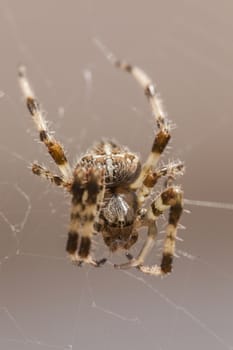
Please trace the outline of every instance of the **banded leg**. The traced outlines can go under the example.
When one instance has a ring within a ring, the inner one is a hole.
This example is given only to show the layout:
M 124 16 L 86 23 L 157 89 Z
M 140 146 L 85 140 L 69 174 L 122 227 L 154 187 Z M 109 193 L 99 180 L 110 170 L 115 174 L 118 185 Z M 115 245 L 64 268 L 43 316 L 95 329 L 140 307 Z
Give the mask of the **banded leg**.
M 168 120 L 165 115 L 162 104 L 161 100 L 156 90 L 155 86 L 145 72 L 139 68 L 122 61 L 119 61 L 112 52 L 110 52 L 106 46 L 104 46 L 102 42 L 97 39 L 94 39 L 95 43 L 102 52 L 110 62 L 118 68 L 131 74 L 136 80 L 143 89 L 146 96 L 150 104 L 157 126 L 159 130 L 155 136 L 151 151 L 147 159 L 142 168 L 142 170 L 138 178 L 129 186 L 133 189 L 137 189 L 141 187 L 144 180 L 147 174 L 151 169 L 155 167 L 159 160 L 161 154 L 162 154 L 170 139 L 170 124 Z
M 68 190 L 69 192 L 71 184 L 70 182 L 66 182 L 63 178 L 57 175 L 52 174 L 50 171 L 43 167 L 38 164 L 34 163 L 32 166 L 32 171 L 34 174 L 39 176 L 50 181 L 52 183 L 58 186 L 58 187 L 62 187 Z
M 153 115 L 154 115 L 158 130 L 155 136 L 151 151 L 146 161 L 143 165 L 141 173 L 137 179 L 131 185 L 131 189 L 137 189 L 141 187 L 146 176 L 150 170 L 156 166 L 162 154 L 170 139 L 170 125 L 167 119 L 163 110 L 162 103 L 150 78 L 146 75 L 144 71 L 137 67 L 121 61 L 115 60 L 115 66 L 129 73 L 133 76 L 143 89 L 145 94 L 148 99 L 151 106 Z
M 27 107 L 34 121 L 40 136 L 40 140 L 44 143 L 47 148 L 49 153 L 59 168 L 63 176 L 66 181 L 70 179 L 72 174 L 70 166 L 68 163 L 67 159 L 61 144 L 57 142 L 55 138 L 50 134 L 46 124 L 47 124 L 44 118 L 42 111 L 38 102 L 35 97 L 29 82 L 26 76 L 25 69 L 24 67 L 20 67 L 18 73 L 19 77 L 19 81 L 22 92 L 26 101 Z
M 130 256 L 130 260 L 128 263 L 115 266 L 118 268 L 124 269 L 125 268 L 136 267 L 143 272 L 148 274 L 157 276 L 166 274 L 171 272 L 172 270 L 173 257 L 175 253 L 175 243 L 177 231 L 178 222 L 182 213 L 183 206 L 182 199 L 182 194 L 181 190 L 177 187 L 170 187 L 163 191 L 161 195 L 155 199 L 148 211 L 146 215 L 148 222 L 148 235 L 145 243 L 137 258 L 135 259 Z M 168 224 L 166 228 L 166 235 L 161 263 L 160 266 L 156 265 L 152 266 L 145 266 L 144 261 L 146 257 L 149 253 L 154 244 L 156 237 L 157 232 L 155 224 L 159 216 L 168 208 L 170 208 L 169 216 L 168 220 Z M 155 222 L 153 227 L 152 222 Z
M 72 198 L 72 204 L 70 224 L 66 249 L 70 256 L 71 261 L 79 265 L 83 262 L 96 266 L 103 264 L 107 259 L 102 259 L 99 261 L 94 260 L 90 254 L 91 246 L 91 241 L 94 229 L 94 225 L 95 219 L 98 214 L 98 210 L 101 203 L 100 203 L 103 198 L 104 186 L 104 178 L 103 171 L 97 169 L 93 170 L 86 170 L 81 168 L 75 171 L 73 184 L 71 188 Z
M 166 179 L 166 184 L 170 183 L 170 181 L 175 179 L 178 175 L 183 175 L 184 171 L 184 165 L 182 162 L 178 161 L 176 162 L 172 162 L 160 168 L 155 171 L 149 170 L 144 180 L 142 185 L 138 191 L 137 194 L 139 203 L 142 205 L 150 194 L 156 184 L 160 178 L 165 177 Z M 167 185 L 164 187 L 168 187 Z

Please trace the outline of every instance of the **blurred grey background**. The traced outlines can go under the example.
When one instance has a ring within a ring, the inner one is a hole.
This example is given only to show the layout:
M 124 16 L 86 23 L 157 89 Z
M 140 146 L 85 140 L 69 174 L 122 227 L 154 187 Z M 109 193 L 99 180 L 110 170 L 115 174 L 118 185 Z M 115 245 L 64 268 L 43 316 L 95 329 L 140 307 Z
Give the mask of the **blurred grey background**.
M 65 146 L 72 164 L 95 141 L 104 136 L 114 138 L 139 153 L 144 160 L 152 144 L 155 127 L 151 112 L 142 91 L 129 76 L 114 69 L 93 42 L 97 37 L 118 56 L 142 67 L 157 84 L 170 118 L 177 126 L 173 131 L 172 148 L 162 159 L 184 159 L 187 169 L 184 177 L 179 179 L 187 199 L 232 204 L 232 162 L 233 128 L 232 108 L 233 72 L 232 23 L 233 1 L 200 0 L 180 1 L 117 1 L 23 1 L 0 0 L 0 34 L 1 54 L 0 77 L 0 149 L 1 159 L 0 196 L 0 348 L 5 350 L 90 349 L 144 349 L 169 350 L 198 349 L 224 350 L 233 348 L 232 325 L 233 321 L 232 226 L 232 209 L 186 205 L 191 214 L 183 214 L 182 223 L 187 228 L 178 234 L 183 240 L 178 242 L 173 274 L 163 279 L 145 276 L 136 271 L 115 271 L 110 263 L 100 270 L 87 267 L 77 269 L 69 263 L 64 249 L 69 215 L 69 198 L 60 190 L 32 175 L 29 168 L 31 162 L 36 160 L 55 171 L 55 167 L 38 140 L 38 136 L 23 102 L 17 80 L 17 66 L 23 62 L 27 67 L 31 82 L 44 108 L 50 127 Z M 162 246 L 160 241 L 150 257 L 149 262 L 159 261 Z M 95 247 L 95 254 L 99 256 L 108 255 L 100 238 Z M 112 262 L 125 259 L 124 255 L 110 258 Z M 160 221 L 160 231 L 164 230 L 165 220 Z M 139 246 L 145 237 L 143 232 Z

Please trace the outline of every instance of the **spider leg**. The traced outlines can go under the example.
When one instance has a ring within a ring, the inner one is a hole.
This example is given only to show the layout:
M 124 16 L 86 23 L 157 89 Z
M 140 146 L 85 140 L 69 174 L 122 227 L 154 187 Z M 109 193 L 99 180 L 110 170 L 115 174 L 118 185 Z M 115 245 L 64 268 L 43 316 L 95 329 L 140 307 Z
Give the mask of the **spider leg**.
M 115 56 L 99 39 L 95 38 L 94 41 L 97 46 L 111 63 L 118 68 L 131 74 L 143 89 L 151 107 L 158 129 L 152 146 L 151 151 L 146 161 L 143 165 L 141 172 L 138 177 L 130 186 L 131 189 L 136 190 L 140 188 L 143 184 L 145 178 L 150 170 L 154 168 L 159 161 L 160 157 L 168 143 L 171 137 L 170 132 L 170 123 L 166 117 L 165 113 L 163 109 L 162 102 L 156 90 L 156 88 L 152 81 L 143 70 L 138 67 L 123 61 L 119 61 Z
M 113 266 L 116 268 L 123 269 L 127 269 L 133 267 L 141 268 L 143 265 L 145 259 L 153 247 L 157 237 L 158 232 L 157 227 L 156 221 L 154 220 L 150 220 L 147 225 L 148 227 L 148 231 L 146 240 L 137 258 L 134 258 L 131 254 L 127 253 L 126 256 L 127 257 L 129 261 L 126 263 L 118 265 L 116 264 Z
M 66 181 L 70 179 L 72 174 L 70 166 L 67 160 L 66 156 L 62 147 L 50 133 L 46 124 L 47 124 L 43 115 L 42 111 L 38 102 L 34 95 L 33 91 L 28 80 L 26 76 L 25 68 L 20 66 L 18 76 L 19 74 L 19 81 L 22 92 L 26 101 L 27 107 L 34 121 L 39 132 L 40 140 L 44 143 L 47 148 L 49 153 L 59 168 L 63 176 Z
M 172 272 L 172 267 L 173 259 L 175 252 L 175 243 L 178 223 L 181 215 L 183 206 L 182 201 L 183 196 L 181 191 L 178 187 L 170 187 L 164 190 L 159 197 L 157 197 L 148 210 L 146 214 L 148 222 L 148 235 L 146 241 L 139 254 L 137 258 L 133 258 L 132 256 L 129 256 L 129 262 L 124 264 L 114 266 L 117 268 L 124 269 L 132 267 L 136 267 L 141 271 L 148 274 L 157 276 L 166 274 Z M 170 208 L 169 216 L 168 220 L 168 224 L 166 228 L 166 235 L 161 263 L 160 266 L 155 265 L 153 266 L 145 266 L 144 261 L 154 244 L 157 234 L 156 221 L 161 214 L 168 208 Z
M 178 162 L 171 162 L 166 165 L 161 167 L 154 171 L 153 170 L 149 170 L 144 180 L 142 185 L 138 191 L 137 193 L 139 202 L 142 204 L 145 202 L 146 198 L 150 195 L 152 190 L 160 178 L 165 177 L 166 177 L 165 184 L 164 182 L 164 187 L 169 187 L 169 185 L 172 185 L 172 181 L 179 175 L 183 175 L 184 169 L 184 164 L 180 161 L 176 161 Z
M 104 180 L 103 171 L 98 169 L 92 170 L 87 170 L 80 168 L 75 171 L 74 176 L 74 181 L 71 187 L 72 199 L 72 204 L 70 224 L 66 249 L 70 256 L 71 261 L 80 266 L 84 262 L 95 266 L 99 266 L 105 263 L 106 259 L 102 259 L 99 261 L 94 260 L 90 254 L 91 246 L 91 241 L 94 229 L 94 225 L 95 219 L 98 214 L 100 203 L 103 197 L 104 189 Z
M 57 175 L 55 175 L 45 168 L 38 164 L 34 163 L 33 165 L 32 163 L 32 171 L 34 174 L 39 176 L 50 181 L 52 183 L 58 186 L 58 187 L 62 187 L 68 190 L 69 192 L 71 184 L 70 182 L 66 182 L 63 178 Z
M 165 113 L 163 110 L 162 103 L 156 90 L 155 86 L 150 79 L 143 70 L 137 67 L 121 61 L 116 60 L 115 58 L 111 57 L 112 63 L 117 67 L 129 73 L 133 76 L 143 89 L 146 96 L 150 104 L 158 129 L 158 131 L 155 136 L 151 151 L 147 159 L 142 168 L 142 170 L 138 178 L 129 186 L 133 189 L 137 189 L 141 187 L 146 176 L 151 169 L 155 167 L 159 160 L 161 155 L 162 154 L 170 139 L 170 124 L 165 115 Z

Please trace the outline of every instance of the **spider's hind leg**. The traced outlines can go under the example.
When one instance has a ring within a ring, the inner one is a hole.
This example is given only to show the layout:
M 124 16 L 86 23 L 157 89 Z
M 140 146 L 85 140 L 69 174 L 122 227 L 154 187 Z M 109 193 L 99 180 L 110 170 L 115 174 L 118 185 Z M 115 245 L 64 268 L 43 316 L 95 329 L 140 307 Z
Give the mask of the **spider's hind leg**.
M 90 264 L 94 266 L 99 266 L 105 263 L 106 259 L 102 259 L 98 261 L 94 260 L 91 255 L 91 241 L 94 229 L 94 223 L 99 211 L 104 194 L 104 178 L 103 171 L 99 169 L 89 170 L 81 168 L 75 171 L 74 177 L 74 181 L 71 187 L 72 199 L 72 207 L 71 211 L 70 224 L 66 249 L 70 256 L 71 261 L 79 266 L 81 266 L 83 262 Z

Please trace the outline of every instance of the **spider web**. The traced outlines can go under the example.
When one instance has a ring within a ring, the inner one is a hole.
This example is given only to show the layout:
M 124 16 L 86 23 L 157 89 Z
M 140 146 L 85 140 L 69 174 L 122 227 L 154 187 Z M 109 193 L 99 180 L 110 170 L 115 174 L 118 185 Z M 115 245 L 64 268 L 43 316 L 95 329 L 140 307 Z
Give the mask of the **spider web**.
M 155 279 L 141 274 L 137 271 L 115 271 L 112 266 L 114 259 L 111 255 L 108 264 L 102 269 L 84 268 L 78 269 L 71 265 L 65 255 L 66 228 L 69 218 L 69 198 L 61 191 L 31 176 L 28 168 L 35 155 L 51 169 L 55 169 L 41 146 L 35 141 L 38 137 L 20 99 L 14 68 L 23 59 L 30 68 L 31 80 L 41 101 L 49 112 L 48 118 L 58 138 L 66 145 L 71 159 L 85 151 L 92 141 L 104 136 L 117 137 L 119 141 L 140 152 L 145 159 L 152 140 L 148 135 L 153 127 L 152 120 L 144 121 L 148 111 L 137 87 L 124 76 L 117 75 L 101 56 L 92 43 L 92 38 L 105 36 L 96 17 L 97 6 L 90 0 L 79 7 L 80 12 L 89 18 L 88 29 L 80 16 L 78 23 L 74 22 L 70 11 L 71 22 L 83 38 L 88 39 L 90 44 L 82 46 L 82 39 L 77 39 L 77 47 L 82 48 L 79 52 L 73 51 L 74 57 L 68 71 L 61 72 L 51 65 L 51 69 L 45 69 L 47 60 L 59 53 L 64 55 L 59 45 L 54 43 L 54 51 L 44 59 L 37 49 L 38 41 L 47 38 L 34 28 L 32 41 L 26 34 L 31 29 L 33 21 L 46 10 L 37 8 L 38 15 L 27 14 L 13 2 L 1 6 L 1 22 L 5 31 L 8 45 L 3 51 L 8 77 L 1 68 L 0 103 L 2 122 L 0 148 L 2 163 L 0 188 L 1 194 L 0 220 L 1 232 L 0 263 L 0 344 L 3 349 L 31 350 L 52 349 L 130 348 L 139 349 L 147 347 L 160 350 L 181 349 L 202 347 L 214 349 L 233 349 L 232 326 L 233 311 L 232 298 L 233 285 L 231 244 L 232 218 L 232 198 L 229 186 L 232 172 L 229 148 L 225 140 L 229 138 L 232 123 L 227 108 L 227 88 L 223 97 L 226 106 L 220 105 L 221 117 L 212 123 L 211 109 L 199 100 L 207 120 L 197 117 L 198 130 L 208 128 L 208 138 L 204 132 L 197 137 L 184 137 L 184 130 L 188 134 L 189 126 L 185 119 L 176 122 L 180 127 L 173 131 L 174 137 L 173 147 L 163 160 L 177 155 L 186 161 L 187 173 L 181 181 L 187 191 L 186 209 L 191 209 L 191 215 L 184 214 L 182 222 L 187 228 L 178 234 L 182 240 L 177 242 L 177 255 L 172 276 L 162 279 Z M 190 44 L 185 51 L 181 35 L 174 35 L 170 41 L 157 38 L 159 65 L 165 58 L 169 46 L 176 53 L 180 49 L 190 63 L 194 58 L 194 63 L 223 79 L 229 89 L 232 84 L 232 78 L 227 68 L 218 61 L 195 51 L 195 40 L 203 36 L 208 44 L 221 48 L 222 43 L 220 39 L 202 31 L 203 27 L 188 26 L 182 17 L 175 12 L 173 24 L 178 24 L 176 30 L 189 29 Z M 207 16 L 211 30 L 216 21 L 229 23 L 221 11 L 208 13 L 206 5 L 202 8 L 190 1 L 191 9 L 198 15 Z M 194 115 L 198 115 L 197 102 L 184 99 L 179 89 L 175 98 L 182 100 L 177 111 L 194 109 Z M 162 249 L 163 228 L 166 222 L 162 219 L 160 238 L 150 262 L 159 261 Z M 56 39 L 60 22 L 63 18 L 61 7 L 53 23 L 51 38 Z M 215 175 L 211 167 L 211 152 L 214 148 L 218 180 L 215 186 L 210 182 Z M 100 256 L 108 254 L 100 238 L 94 245 L 95 253 Z M 109 110 L 114 114 L 129 114 L 130 132 L 123 117 L 109 120 Z M 110 37 L 117 38 L 110 20 L 114 14 L 109 13 L 109 19 L 104 22 L 112 28 Z M 162 90 L 174 81 L 170 71 L 164 85 L 160 83 Z M 122 37 L 118 45 L 118 52 L 123 53 L 127 46 Z M 72 47 L 66 45 L 67 38 L 60 37 L 64 52 Z M 197 91 L 190 85 L 186 97 L 193 93 L 198 100 Z M 221 144 L 223 157 L 219 159 L 217 151 Z M 191 119 L 187 119 L 193 129 L 196 125 Z M 148 61 L 148 72 L 155 63 Z M 178 108 L 175 104 L 168 107 L 169 111 Z M 121 12 L 115 8 L 115 16 L 120 17 Z M 136 40 L 133 46 L 144 45 Z M 166 100 L 173 100 L 167 91 Z M 56 5 L 52 2 L 48 6 L 50 10 Z M 115 257 L 122 262 L 123 255 Z M 122 94 L 122 82 L 124 89 L 125 98 Z M 145 237 L 141 236 L 139 247 Z M 125 28 L 127 21 L 120 24 Z M 75 60 L 80 62 L 76 69 Z M 144 51 L 140 57 L 143 63 Z M 136 29 L 136 21 L 131 24 Z M 130 14 L 128 6 L 125 13 Z M 75 114 L 71 124 L 70 118 Z

